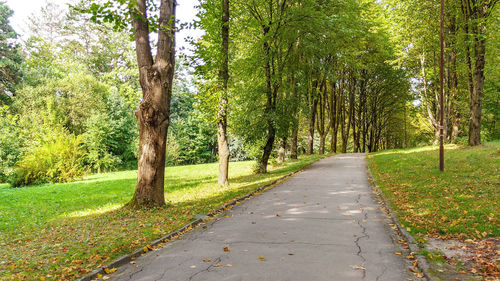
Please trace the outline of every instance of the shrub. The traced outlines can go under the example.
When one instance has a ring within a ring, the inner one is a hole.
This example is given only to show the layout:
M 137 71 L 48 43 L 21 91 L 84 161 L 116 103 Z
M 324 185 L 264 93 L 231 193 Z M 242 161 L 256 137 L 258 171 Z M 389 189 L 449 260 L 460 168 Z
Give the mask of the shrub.
M 102 113 L 98 113 L 91 116 L 86 123 L 86 131 L 83 135 L 84 145 L 86 151 L 85 156 L 85 163 L 94 171 L 99 172 L 113 170 L 121 163 L 121 159 L 117 156 L 111 153 L 112 140 L 111 136 L 113 132 L 113 129 L 108 116 Z
M 18 116 L 10 114 L 8 110 L 7 106 L 0 106 L 0 182 L 4 182 L 9 178 L 12 173 L 13 168 L 22 153 L 22 148 L 24 140 L 20 135 L 16 120 L 17 120 Z
M 84 174 L 83 161 L 83 151 L 81 147 L 81 141 L 80 137 L 63 133 L 58 133 L 37 146 L 28 151 L 16 165 L 11 179 L 11 183 L 13 187 L 53 182 L 66 182 L 71 181 Z
M 85 123 L 85 132 L 83 135 L 84 146 L 86 151 L 85 162 L 94 171 L 98 172 L 114 170 L 124 163 L 129 163 L 136 159 L 137 149 L 135 142 L 137 138 L 137 127 L 133 115 L 129 113 L 123 100 L 118 94 L 112 93 L 107 102 L 108 112 L 94 112 L 91 116 Z

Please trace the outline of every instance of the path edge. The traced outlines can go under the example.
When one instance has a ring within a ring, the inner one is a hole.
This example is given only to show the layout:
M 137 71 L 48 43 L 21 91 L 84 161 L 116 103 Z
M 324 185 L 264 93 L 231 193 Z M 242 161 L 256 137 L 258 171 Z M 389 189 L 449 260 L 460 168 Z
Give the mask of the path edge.
M 126 264 L 138 257 L 149 252 L 144 250 L 147 246 L 154 247 L 170 241 L 170 240 L 178 238 L 185 233 L 193 229 L 202 223 L 230 209 L 242 201 L 248 199 L 261 192 L 268 190 L 272 188 L 293 176 L 306 170 L 311 166 L 319 161 L 328 157 L 334 156 L 334 154 L 325 154 L 324 156 L 310 163 L 298 170 L 283 176 L 246 194 L 236 198 L 207 215 L 203 217 L 194 220 L 182 227 L 164 236 L 149 243 L 143 247 L 136 250 L 129 254 L 123 255 L 112 262 L 97 269 L 84 276 L 77 279 L 74 281 L 89 281 L 96 280 L 98 274 L 103 276 L 108 275 L 104 269 L 112 269 L 117 268 Z
M 431 274 L 429 270 L 431 267 L 423 255 L 416 254 L 421 250 L 417 243 L 414 237 L 400 224 L 398 215 L 393 209 L 390 204 L 386 197 L 381 190 L 374 177 L 371 171 L 367 160 L 366 162 L 366 169 L 368 177 L 368 181 L 373 190 L 378 197 L 383 201 L 390 218 L 397 227 L 399 231 L 408 244 L 410 250 L 415 256 L 416 260 L 419 260 L 417 265 L 428 281 L 438 281 L 441 279 L 438 279 Z

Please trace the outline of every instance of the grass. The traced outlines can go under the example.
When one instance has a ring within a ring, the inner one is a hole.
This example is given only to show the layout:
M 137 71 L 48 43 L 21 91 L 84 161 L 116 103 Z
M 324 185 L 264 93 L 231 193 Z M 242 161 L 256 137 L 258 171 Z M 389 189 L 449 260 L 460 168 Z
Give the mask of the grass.
M 288 162 L 283 165 L 271 168 L 267 174 L 252 174 L 253 162 L 236 162 L 230 164 L 230 186 L 222 188 L 216 186 L 218 165 L 214 164 L 193 165 L 167 168 L 165 183 L 165 196 L 170 203 L 168 207 L 151 210 L 133 210 L 122 207 L 132 198 L 136 181 L 136 171 L 125 171 L 87 176 L 81 181 L 63 184 L 50 184 L 14 189 L 4 184 L 0 186 L 0 280 L 41 280 L 69 280 L 85 274 L 111 261 L 177 229 L 189 222 L 198 214 L 207 214 L 236 198 L 291 172 L 297 171 L 322 157 L 315 155 Z
M 477 239 L 500 236 L 499 214 L 500 174 L 500 141 L 487 143 L 477 147 L 460 147 L 452 145 L 445 146 L 445 172 L 439 172 L 438 147 L 428 147 L 404 150 L 391 150 L 370 154 L 367 161 L 378 185 L 392 206 L 398 214 L 402 224 L 413 234 L 422 237 Z

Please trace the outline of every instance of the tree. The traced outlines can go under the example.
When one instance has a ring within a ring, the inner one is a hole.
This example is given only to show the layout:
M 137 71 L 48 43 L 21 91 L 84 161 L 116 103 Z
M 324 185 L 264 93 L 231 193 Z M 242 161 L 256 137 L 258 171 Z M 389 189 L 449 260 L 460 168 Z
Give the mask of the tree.
M 219 168 L 218 185 L 228 185 L 228 171 L 230 152 L 227 137 L 227 111 L 228 97 L 227 90 L 228 92 L 229 68 L 229 0 L 222 0 L 222 25 L 221 29 L 222 43 L 222 55 L 223 57 L 219 77 L 221 81 L 221 95 L 219 103 L 219 108 L 217 114 L 217 131 L 219 159 Z
M 161 206 L 165 204 L 164 191 L 165 158 L 167 134 L 170 121 L 170 104 L 175 63 L 175 0 L 161 0 L 159 7 L 152 1 L 138 0 L 136 1 L 108 1 L 101 5 L 92 3 L 88 9 L 83 11 L 92 13 L 92 20 L 98 23 L 105 22 L 113 22 L 117 29 L 124 28 L 131 24 L 136 46 L 136 55 L 140 77 L 140 83 L 142 90 L 142 99 L 136 112 L 139 128 L 139 144 L 138 177 L 135 193 L 130 203 L 131 207 L 154 206 Z M 153 31 L 158 32 L 156 54 L 154 59 L 149 35 Z
M 9 103 L 15 92 L 15 87 L 20 81 L 22 76 L 21 71 L 22 56 L 20 55 L 19 46 L 15 41 L 17 35 L 13 28 L 10 26 L 9 19 L 14 12 L 8 7 L 4 1 L 0 1 L 0 104 Z
M 472 75 L 473 85 L 470 92 L 470 112 L 471 114 L 469 124 L 469 145 L 473 146 L 481 144 L 481 127 L 482 105 L 482 101 L 484 93 L 484 86 L 485 74 L 484 76 L 487 32 L 487 20 L 491 14 L 498 0 L 462 0 L 462 12 L 466 21 L 464 26 L 468 39 L 465 43 L 467 51 L 467 62 L 469 65 L 469 75 Z M 473 46 L 474 65 L 471 68 L 471 63 L 469 50 L 469 46 Z

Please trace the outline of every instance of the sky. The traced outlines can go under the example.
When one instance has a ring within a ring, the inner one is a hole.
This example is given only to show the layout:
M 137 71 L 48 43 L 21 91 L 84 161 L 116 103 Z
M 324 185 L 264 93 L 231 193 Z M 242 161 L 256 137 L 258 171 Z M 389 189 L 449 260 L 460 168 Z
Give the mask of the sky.
M 22 38 L 26 38 L 29 36 L 27 26 L 27 22 L 30 15 L 39 13 L 41 7 L 45 6 L 47 1 L 45 0 L 6 0 L 7 5 L 14 11 L 14 15 L 11 18 L 11 25 Z M 181 23 L 188 22 L 192 22 L 195 17 L 196 13 L 195 5 L 198 5 L 198 0 L 183 0 L 178 2 L 176 10 L 177 14 L 177 18 Z M 200 30 L 189 30 L 185 29 L 177 33 L 176 44 L 178 49 L 187 48 L 190 46 L 185 42 L 185 38 L 189 36 L 195 38 L 199 38 L 202 33 Z M 66 5 L 74 1 L 70 0 L 50 0 L 50 2 L 57 4 L 61 6 Z

